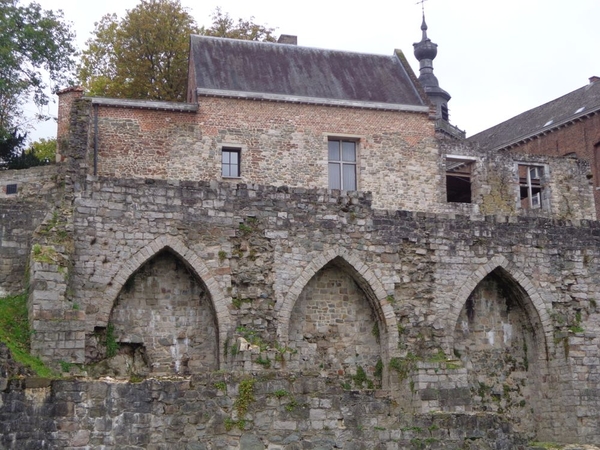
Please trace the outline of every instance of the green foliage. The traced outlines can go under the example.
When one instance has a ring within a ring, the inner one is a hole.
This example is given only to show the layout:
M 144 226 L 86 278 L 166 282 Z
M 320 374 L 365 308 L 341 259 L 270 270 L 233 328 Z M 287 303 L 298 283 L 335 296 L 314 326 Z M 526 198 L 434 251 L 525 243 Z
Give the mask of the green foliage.
M 267 357 L 264 359 L 259 355 L 255 362 L 263 366 L 264 368 L 269 369 L 271 366 L 271 360 Z
M 223 262 L 227 257 L 227 252 L 220 250 L 218 253 L 218 257 L 220 262 Z
M 379 327 L 377 322 L 376 321 L 373 325 L 371 332 L 371 333 L 375 338 L 377 343 L 381 342 L 380 341 L 380 334 Z
M 363 366 L 358 366 L 356 372 L 357 373 L 353 376 L 353 380 L 355 384 L 359 387 L 361 387 L 363 383 L 367 382 L 367 378 L 366 373 L 362 367 Z
M 225 382 L 221 381 L 220 382 L 216 382 L 214 383 L 214 387 L 218 390 L 225 392 L 227 392 L 227 386 Z
M 63 373 L 68 373 L 70 370 L 72 366 L 72 364 L 61 360 L 60 362 L 59 360 L 59 364 Z
M 428 357 L 428 362 L 444 362 L 448 359 L 447 358 L 444 351 L 440 349 L 439 348 L 438 352 L 433 355 L 429 358 Z
M 394 357 L 390 359 L 389 367 L 397 372 L 399 377 L 401 381 L 407 378 L 410 373 L 415 369 L 416 366 L 417 356 L 409 352 L 406 357 L 400 358 Z
M 114 14 L 105 15 L 95 26 L 93 37 L 86 42 L 87 47 L 82 54 L 81 63 L 78 68 L 78 76 L 88 95 L 173 101 L 185 101 L 186 91 L 190 34 L 197 34 L 251 40 L 275 40 L 272 29 L 249 20 L 235 20 L 218 9 L 212 14 L 213 24 L 208 28 L 199 28 L 194 19 L 179 0 L 141 0 L 136 7 L 128 11 L 121 20 Z
M 273 33 L 276 30 L 267 26 L 254 23 L 254 16 L 247 20 L 240 18 L 236 20 L 231 17 L 228 13 L 223 13 L 218 6 L 212 15 L 212 24 L 209 28 L 201 30 L 201 34 L 209 36 L 258 41 L 276 42 L 276 38 Z
M 298 405 L 298 403 L 296 399 L 295 398 L 291 398 L 291 399 L 285 406 L 286 411 L 290 412 L 294 410 Z
M 383 372 L 383 363 L 381 359 L 378 359 L 378 360 L 375 367 L 374 374 L 375 378 L 377 378 L 381 383 Z
M 119 344 L 116 339 L 114 332 L 114 324 L 108 324 L 106 331 L 105 341 L 106 351 L 106 356 L 109 358 L 115 357 L 119 348 Z
M 36 2 L 21 6 L 18 0 L 0 0 L 0 130 L 4 131 L 20 129 L 24 127 L 22 108 L 26 102 L 33 101 L 39 108 L 49 104 L 48 85 L 54 86 L 67 85 L 70 81 L 71 72 L 74 67 L 75 48 L 73 44 L 75 36 L 69 24 L 65 22 L 62 13 L 43 9 Z M 47 119 L 42 114 L 38 114 L 37 119 Z
M 83 51 L 78 73 L 80 81 L 89 95 L 174 101 L 184 101 L 186 96 L 187 64 L 189 48 L 189 35 L 198 33 L 198 28 L 193 18 L 178 0 L 141 0 L 135 8 L 128 11 L 120 21 L 115 14 L 106 14 L 96 25 L 92 38 L 87 41 L 87 48 Z
M 250 344 L 255 345 L 259 347 L 261 351 L 265 351 L 268 346 L 266 342 L 260 337 L 257 331 L 248 328 L 243 326 L 236 327 L 236 332 L 242 335 Z
M 284 389 L 281 389 L 274 391 L 273 394 L 276 398 L 281 399 L 281 398 L 289 395 L 289 392 L 286 390 Z
M 44 158 L 39 158 L 31 148 L 27 150 L 24 149 L 26 135 L 19 133 L 17 128 L 10 132 L 0 127 L 0 169 L 23 169 L 36 166 L 48 164 L 50 161 Z M 1 94 L 0 96 L 0 104 L 2 101 Z
M 244 235 L 250 234 L 253 230 L 253 228 L 243 223 L 240 223 L 238 228 L 240 232 Z
M 232 298 L 232 302 L 233 306 L 237 309 L 240 309 L 243 303 L 252 303 L 253 300 L 249 298 Z
M 235 427 L 237 426 L 240 430 L 244 430 L 246 424 L 246 420 L 244 419 L 240 419 L 236 421 L 228 417 L 228 418 L 225 419 L 224 423 L 226 431 L 230 431 L 231 430 Z
M 38 160 L 42 162 L 51 163 L 55 161 L 56 156 L 57 142 L 56 138 L 44 139 L 46 138 L 40 138 L 40 139 L 32 143 L 29 148 L 28 151 L 34 155 Z
M 0 341 L 6 344 L 10 351 L 15 361 L 32 369 L 38 376 L 45 377 L 51 377 L 55 374 L 43 364 L 40 359 L 30 355 L 30 334 L 31 334 L 27 317 L 27 294 L 25 293 L 19 295 L 0 298 Z
M 38 244 L 34 244 L 32 248 L 33 261 L 51 264 L 58 264 L 60 259 L 59 255 L 56 251 L 53 246 L 43 246 Z
M 254 389 L 255 379 L 247 379 L 240 382 L 238 389 L 239 394 L 237 398 L 234 403 L 234 408 L 236 409 L 238 416 L 238 428 L 242 429 L 244 428 L 239 426 L 240 421 L 244 420 L 249 407 L 251 403 L 255 401 L 254 394 Z

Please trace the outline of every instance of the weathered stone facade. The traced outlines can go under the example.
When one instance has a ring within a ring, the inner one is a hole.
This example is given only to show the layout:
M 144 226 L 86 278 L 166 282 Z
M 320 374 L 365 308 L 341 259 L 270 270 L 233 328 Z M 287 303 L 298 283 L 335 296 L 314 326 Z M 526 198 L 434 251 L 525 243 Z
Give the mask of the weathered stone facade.
M 6 419 L 3 445 L 57 448 L 313 448 L 520 448 L 523 439 L 598 442 L 599 315 L 600 224 L 596 217 L 588 164 L 574 158 L 487 153 L 467 144 L 436 140 L 433 120 L 424 112 L 203 96 L 196 106 L 76 98 L 78 91 L 69 89 L 70 126 L 62 119 L 57 173 L 52 199 L 24 226 L 12 218 L 2 230 L 2 253 L 9 255 L 12 241 L 4 236 L 24 235 L 16 261 L 23 269 L 29 256 L 29 318 L 33 329 L 32 351 L 55 368 L 72 366 L 73 374 L 129 379 L 152 378 L 140 384 L 77 381 L 11 383 L 0 408 Z M 349 138 L 358 144 L 358 191 L 327 190 L 328 138 Z M 447 160 L 465 158 L 472 165 L 470 204 L 446 201 Z M 521 203 L 519 165 L 543 167 L 544 207 L 525 209 Z M 222 146 L 241 148 L 241 177 L 221 178 Z M 35 212 L 35 194 L 23 192 L 8 200 Z M 39 431 L 22 434 L 10 413 L 26 416 Z M 256 382 L 257 403 L 248 408 L 248 388 Z M 30 176 L 6 172 L 4 178 Z

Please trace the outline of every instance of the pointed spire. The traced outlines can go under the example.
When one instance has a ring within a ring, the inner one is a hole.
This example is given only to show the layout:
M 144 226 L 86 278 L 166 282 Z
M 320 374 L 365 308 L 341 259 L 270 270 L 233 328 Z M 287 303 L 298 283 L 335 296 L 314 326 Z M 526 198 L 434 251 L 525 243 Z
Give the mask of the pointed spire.
M 427 25 L 425 20 L 425 16 L 423 11 L 423 19 L 421 27 L 422 33 L 422 39 L 420 42 L 413 44 L 414 48 L 414 54 L 420 65 L 420 71 L 419 80 L 425 92 L 436 108 L 436 118 L 448 121 L 448 110 L 447 103 L 451 97 L 447 92 L 439 87 L 439 83 L 433 72 L 433 61 L 437 55 L 437 44 L 433 43 L 427 36 Z
M 421 28 L 422 32 L 422 41 L 424 41 L 428 39 L 427 37 L 427 33 L 426 33 L 428 28 L 426 23 L 425 18 L 424 12 L 423 11 L 423 16 Z

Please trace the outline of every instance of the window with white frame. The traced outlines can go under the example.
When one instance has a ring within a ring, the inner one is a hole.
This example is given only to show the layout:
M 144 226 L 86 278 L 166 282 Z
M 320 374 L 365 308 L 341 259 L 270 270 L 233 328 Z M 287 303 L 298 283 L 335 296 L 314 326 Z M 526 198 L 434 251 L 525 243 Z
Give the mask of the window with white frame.
M 356 141 L 336 139 L 330 139 L 328 142 L 328 161 L 329 189 L 336 189 L 350 191 L 357 190 L 356 163 L 357 157 L 357 145 Z
M 518 164 L 519 186 L 519 197 L 521 209 L 543 209 L 545 196 L 544 187 L 544 182 L 545 170 L 544 166 L 538 165 L 534 165 Z
M 241 175 L 240 167 L 241 167 L 241 148 L 222 147 L 222 177 L 227 178 L 239 178 Z

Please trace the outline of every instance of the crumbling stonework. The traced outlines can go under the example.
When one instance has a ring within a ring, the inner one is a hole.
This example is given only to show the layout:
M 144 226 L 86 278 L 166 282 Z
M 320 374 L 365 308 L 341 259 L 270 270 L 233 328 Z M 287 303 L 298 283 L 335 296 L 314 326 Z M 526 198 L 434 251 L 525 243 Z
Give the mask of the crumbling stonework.
M 15 261 L 30 270 L 29 309 L 33 352 L 53 367 L 80 376 L 116 376 L 121 381 L 14 381 L 3 394 L 4 445 L 58 448 L 253 448 L 520 448 L 524 439 L 588 442 L 600 441 L 596 412 L 600 404 L 596 380 L 600 377 L 598 325 L 600 235 L 586 163 L 572 158 L 483 153 L 476 147 L 446 142 L 438 147 L 432 121 L 426 113 L 203 96 L 197 106 L 77 98 L 78 91 L 67 91 L 71 122 L 61 121 L 60 155 L 53 200 L 43 215 L 20 228 L 16 219 L 1 236 L 31 233 Z M 358 144 L 358 191 L 328 190 L 327 143 L 329 138 L 350 139 Z M 446 201 L 447 159 L 463 157 L 471 164 L 471 203 Z M 520 165 L 542 167 L 540 207 L 525 208 L 521 196 Z M 242 151 L 241 178 L 221 178 L 221 147 L 234 146 Z M 36 430 L 23 434 L 16 417 L 30 420 Z M 3 237 L 2 252 L 11 247 Z

